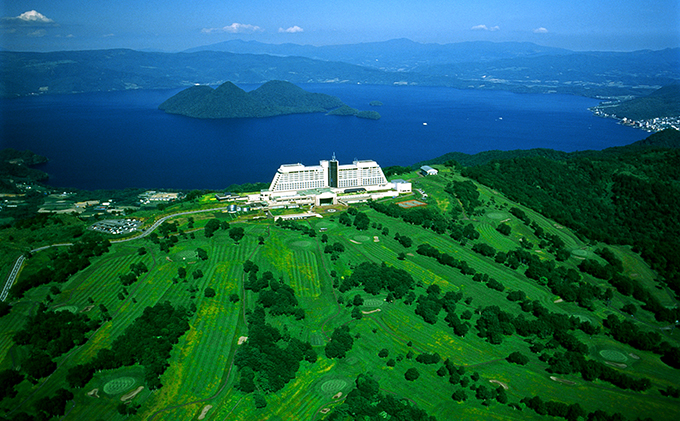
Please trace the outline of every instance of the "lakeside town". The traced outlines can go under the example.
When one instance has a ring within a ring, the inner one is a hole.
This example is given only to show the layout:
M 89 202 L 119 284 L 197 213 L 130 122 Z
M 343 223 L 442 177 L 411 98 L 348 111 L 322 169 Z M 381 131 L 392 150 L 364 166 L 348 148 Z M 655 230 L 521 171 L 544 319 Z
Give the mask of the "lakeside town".
M 619 117 L 614 114 L 608 113 L 601 108 L 597 107 L 594 107 L 590 109 L 597 117 L 610 118 L 618 120 L 620 124 L 644 130 L 648 132 L 656 132 L 671 128 L 680 131 L 680 116 L 659 117 L 650 119 L 635 120 L 625 117 Z

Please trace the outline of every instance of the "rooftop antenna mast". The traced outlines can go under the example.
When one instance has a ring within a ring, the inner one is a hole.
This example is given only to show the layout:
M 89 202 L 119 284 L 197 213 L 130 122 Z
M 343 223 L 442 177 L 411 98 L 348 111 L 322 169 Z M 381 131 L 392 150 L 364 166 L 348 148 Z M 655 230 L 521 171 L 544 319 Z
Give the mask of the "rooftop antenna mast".
M 336 157 L 335 152 L 333 152 L 332 159 L 332 161 L 337 161 Z

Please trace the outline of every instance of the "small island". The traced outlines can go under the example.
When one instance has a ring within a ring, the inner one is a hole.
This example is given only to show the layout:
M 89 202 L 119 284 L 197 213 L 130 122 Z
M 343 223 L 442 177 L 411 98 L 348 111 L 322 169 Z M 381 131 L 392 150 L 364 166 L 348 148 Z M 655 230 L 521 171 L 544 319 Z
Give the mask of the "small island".
M 177 114 L 195 118 L 209 119 L 232 118 L 261 118 L 281 115 L 324 112 L 338 108 L 345 105 L 338 97 L 319 93 L 310 93 L 291 83 L 283 81 L 269 81 L 251 92 L 247 92 L 230 82 L 226 82 L 215 89 L 204 85 L 193 86 L 178 93 L 161 104 L 158 108 L 170 114 Z
M 377 120 L 381 118 L 381 116 L 378 112 L 374 111 L 361 111 L 356 114 L 356 117 L 361 118 L 375 120 Z
M 355 116 L 359 112 L 358 110 L 347 105 L 344 105 L 330 112 L 326 115 L 343 116 Z
M 359 118 L 377 120 L 381 118 L 380 114 L 374 111 L 360 111 L 347 105 L 343 105 L 343 106 L 331 111 L 327 113 L 327 115 L 342 116 L 355 116 Z
M 380 101 L 375 100 L 373 101 L 372 101 L 368 104 L 371 106 L 377 107 L 378 106 L 383 106 L 383 103 Z

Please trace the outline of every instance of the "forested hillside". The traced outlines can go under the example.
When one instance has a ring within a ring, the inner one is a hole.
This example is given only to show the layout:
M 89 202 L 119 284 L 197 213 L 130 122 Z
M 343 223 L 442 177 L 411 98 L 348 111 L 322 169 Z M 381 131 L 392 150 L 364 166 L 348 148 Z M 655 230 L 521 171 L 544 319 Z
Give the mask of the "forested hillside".
M 465 168 L 463 174 L 502 192 L 511 198 L 575 230 L 581 237 L 615 244 L 631 244 L 663 277 L 668 286 L 680 294 L 680 281 L 678 277 L 680 265 L 680 206 L 677 201 L 680 196 L 680 150 L 653 146 L 657 137 L 663 144 L 678 143 L 680 132 L 668 130 L 651 136 L 647 141 L 647 145 L 641 144 L 619 150 L 574 154 L 571 159 L 556 160 L 539 156 L 490 161 L 482 165 Z
M 288 82 L 280 81 L 270 81 L 251 92 L 247 92 L 230 82 L 226 82 L 215 89 L 208 86 L 193 86 L 178 93 L 161 104 L 158 108 L 170 114 L 178 114 L 196 118 L 241 118 L 254 117 L 258 118 L 289 114 L 324 112 L 344 105 L 340 99 L 330 95 L 308 92 Z

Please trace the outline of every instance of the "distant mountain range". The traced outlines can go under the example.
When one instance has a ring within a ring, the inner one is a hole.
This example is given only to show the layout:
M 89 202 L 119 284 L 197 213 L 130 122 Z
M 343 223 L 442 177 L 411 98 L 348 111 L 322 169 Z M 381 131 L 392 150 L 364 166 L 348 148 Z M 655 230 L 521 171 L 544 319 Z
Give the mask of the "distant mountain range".
M 191 86 L 196 84 L 219 85 L 227 81 L 237 84 L 259 84 L 272 80 L 284 80 L 295 84 L 322 83 L 441 86 L 463 89 L 490 89 L 537 93 L 566 93 L 599 98 L 641 97 L 663 86 L 680 83 L 680 48 L 656 51 L 616 52 L 576 52 L 528 43 L 505 43 L 473 42 L 450 44 L 422 44 L 403 39 L 383 42 L 319 47 L 290 44 L 266 44 L 254 42 L 230 41 L 180 53 L 143 52 L 125 49 L 42 53 L 0 51 L 0 97 L 12 97 L 35 94 L 65 93 L 138 89 L 165 89 Z
M 425 66 L 454 63 L 481 63 L 504 59 L 550 55 L 572 54 L 572 51 L 558 48 L 546 47 L 531 43 L 508 42 L 504 43 L 482 42 L 466 42 L 446 44 L 424 44 L 401 38 L 382 42 L 320 46 L 290 44 L 268 44 L 255 41 L 232 40 L 190 49 L 185 52 L 212 51 L 219 51 L 243 54 L 265 54 L 279 56 L 297 56 L 326 61 L 336 61 L 388 71 L 413 71 Z
M 182 91 L 162 103 L 158 108 L 170 114 L 178 114 L 195 118 L 240 118 L 253 117 L 258 118 L 289 114 L 324 112 L 346 105 L 338 98 L 327 94 L 313 93 L 308 92 L 288 82 L 278 81 L 270 81 L 250 92 L 246 92 L 229 81 L 214 89 L 208 86 L 193 86 Z

